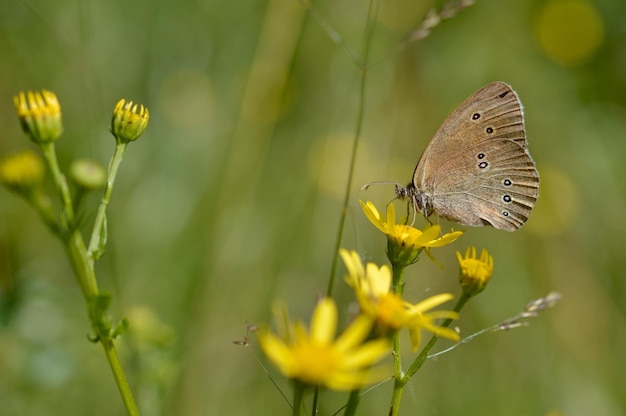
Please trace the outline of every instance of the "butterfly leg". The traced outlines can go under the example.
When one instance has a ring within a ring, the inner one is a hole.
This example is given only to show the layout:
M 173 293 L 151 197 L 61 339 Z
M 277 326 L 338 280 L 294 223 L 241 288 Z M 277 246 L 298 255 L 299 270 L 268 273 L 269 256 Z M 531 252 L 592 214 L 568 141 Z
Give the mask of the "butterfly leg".
M 408 220 L 410 216 L 410 213 L 409 209 L 410 203 L 407 203 L 407 210 L 404 225 L 406 225 L 408 224 Z M 413 218 L 411 222 L 410 226 L 414 226 L 413 225 L 415 221 L 415 210 L 414 208 L 414 213 Z
M 436 218 L 436 225 L 440 226 L 439 220 L 440 219 L 436 210 L 433 210 L 433 212 Z M 440 227 L 440 231 L 439 235 L 441 239 L 442 235 L 441 227 Z M 427 218 L 428 222 L 432 225 L 434 224 Z

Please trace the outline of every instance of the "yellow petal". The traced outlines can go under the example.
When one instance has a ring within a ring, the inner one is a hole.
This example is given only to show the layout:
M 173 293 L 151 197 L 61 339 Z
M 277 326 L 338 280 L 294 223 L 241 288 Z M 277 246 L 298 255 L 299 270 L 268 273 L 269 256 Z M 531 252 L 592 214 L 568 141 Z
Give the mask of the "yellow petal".
M 351 368 L 367 367 L 372 365 L 372 364 L 391 352 L 392 343 L 387 339 L 377 339 L 366 343 L 346 357 L 345 365 Z
M 452 294 L 447 293 L 443 293 L 428 298 L 422 301 L 417 304 L 412 306 L 411 312 L 420 312 L 422 313 L 454 298 Z
M 324 345 L 332 343 L 336 331 L 337 323 L 337 308 L 335 302 L 330 298 L 324 298 L 319 302 L 314 311 L 311 322 L 311 338 L 312 342 Z
M 364 213 L 370 222 L 374 225 L 381 231 L 385 234 L 387 232 L 385 228 L 380 214 L 374 205 L 374 204 L 369 201 L 365 204 L 363 201 L 359 201 Z
M 335 348 L 339 351 L 346 351 L 362 342 L 368 335 L 373 323 L 371 319 L 364 315 L 359 315 L 340 336 L 335 343 Z

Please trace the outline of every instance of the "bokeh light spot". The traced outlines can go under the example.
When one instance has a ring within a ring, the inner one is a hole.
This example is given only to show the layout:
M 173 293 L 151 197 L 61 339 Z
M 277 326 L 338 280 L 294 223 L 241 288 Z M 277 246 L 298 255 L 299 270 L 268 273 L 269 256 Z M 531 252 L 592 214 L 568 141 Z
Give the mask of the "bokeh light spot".
M 585 0 L 554 0 L 546 3 L 539 13 L 536 22 L 535 32 L 539 44 L 544 53 L 561 64 L 567 66 L 578 66 L 589 61 L 602 44 L 604 33 L 602 20 L 593 6 Z

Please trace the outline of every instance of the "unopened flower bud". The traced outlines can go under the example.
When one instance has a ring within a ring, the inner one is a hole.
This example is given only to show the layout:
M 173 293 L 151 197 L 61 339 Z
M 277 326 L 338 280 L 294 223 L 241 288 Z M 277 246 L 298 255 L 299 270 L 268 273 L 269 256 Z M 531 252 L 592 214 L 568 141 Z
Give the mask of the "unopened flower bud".
M 39 157 L 31 151 L 24 151 L 8 157 L 0 162 L 0 181 L 11 190 L 19 192 L 29 191 L 39 186 L 43 179 L 44 167 L 43 163 Z
M 45 89 L 40 92 L 20 92 L 14 99 L 14 104 L 23 130 L 35 143 L 47 143 L 56 141 L 60 136 L 63 130 L 60 105 L 55 94 Z
M 89 159 L 78 159 L 71 164 L 70 171 L 70 177 L 79 186 L 88 190 L 96 190 L 102 188 L 106 184 L 107 174 L 103 166 L 97 162 Z
M 149 120 L 149 110 L 142 105 L 132 104 L 134 102 L 121 99 L 114 108 L 110 129 L 113 135 L 119 140 L 123 142 L 128 142 L 136 140 L 143 134 L 147 127 Z
M 459 281 L 464 292 L 471 297 L 476 295 L 483 291 L 491 278 L 493 271 L 493 258 L 488 253 L 486 249 L 481 250 L 480 258 L 476 258 L 476 251 L 475 247 L 471 247 L 466 250 L 465 257 L 462 257 L 458 251 L 457 256 L 460 266 L 460 270 Z

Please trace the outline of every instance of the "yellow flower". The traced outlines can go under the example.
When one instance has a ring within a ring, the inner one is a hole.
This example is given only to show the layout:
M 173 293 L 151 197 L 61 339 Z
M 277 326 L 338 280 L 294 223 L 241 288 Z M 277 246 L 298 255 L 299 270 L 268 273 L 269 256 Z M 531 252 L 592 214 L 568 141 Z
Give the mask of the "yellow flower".
M 30 151 L 24 151 L 8 157 L 0 162 L 0 181 L 11 190 L 18 191 L 29 191 L 36 187 L 41 183 L 43 176 L 44 166 L 40 158 L 34 153 Z
M 457 252 L 457 256 L 460 266 L 460 270 L 459 281 L 465 293 L 471 297 L 483 291 L 491 278 L 493 271 L 493 258 L 488 253 L 486 249 L 481 250 L 480 258 L 476 258 L 476 247 L 470 247 L 466 250 L 465 257 L 461 256 L 460 252 Z
M 133 102 L 122 99 L 116 104 L 113 113 L 110 130 L 117 139 L 123 142 L 128 142 L 136 140 L 143 134 L 147 127 L 149 120 L 149 110 L 142 105 L 133 104 Z
M 14 104 L 23 130 L 35 143 L 47 143 L 55 141 L 59 138 L 63 130 L 60 105 L 55 94 L 45 89 L 40 92 L 20 92 L 14 99 Z
M 425 248 L 440 247 L 451 243 L 462 235 L 461 231 L 451 232 L 441 236 L 441 229 L 439 225 L 434 225 L 423 231 L 404 224 L 396 224 L 395 211 L 394 204 L 387 204 L 386 220 L 381 215 L 372 202 L 367 202 L 359 201 L 364 212 L 370 222 L 386 235 L 388 240 L 387 255 L 392 264 L 406 266 L 417 261 L 420 251 Z
M 416 351 L 421 342 L 421 329 L 429 331 L 437 335 L 451 340 L 457 343 L 460 339 L 459 334 L 450 328 L 444 327 L 437 325 L 437 321 L 444 319 L 458 319 L 458 313 L 453 311 L 436 311 L 425 313 L 429 310 L 453 298 L 452 294 L 444 293 L 438 295 L 432 296 L 410 307 L 408 313 L 414 317 L 409 328 L 413 351 Z
M 459 335 L 451 329 L 439 327 L 435 322 L 440 319 L 457 319 L 458 313 L 451 311 L 436 311 L 427 313 L 427 311 L 453 298 L 452 294 L 440 294 L 429 298 L 417 304 L 406 302 L 399 294 L 393 293 L 391 289 L 392 284 L 391 269 L 385 265 L 379 267 L 373 263 L 369 263 L 364 267 L 361 259 L 357 252 L 342 249 L 340 253 L 348 270 L 346 281 L 355 291 L 362 313 L 376 320 L 381 330 L 398 330 L 408 327 L 414 352 L 419 348 L 421 330 L 424 329 L 454 341 L 459 341 Z
M 391 342 L 385 338 L 364 342 L 370 333 L 373 324 L 371 319 L 363 315 L 358 316 L 345 331 L 334 341 L 337 324 L 337 306 L 331 298 L 325 298 L 318 303 L 313 314 L 310 333 L 301 322 L 292 323 L 288 321 L 286 334 L 292 334 L 288 339 L 278 336 L 267 329 L 260 329 L 257 335 L 261 347 L 270 360 L 288 377 L 312 386 L 323 386 L 337 390 L 351 390 L 380 381 L 390 376 L 391 372 L 383 367 L 369 368 L 391 351 Z

